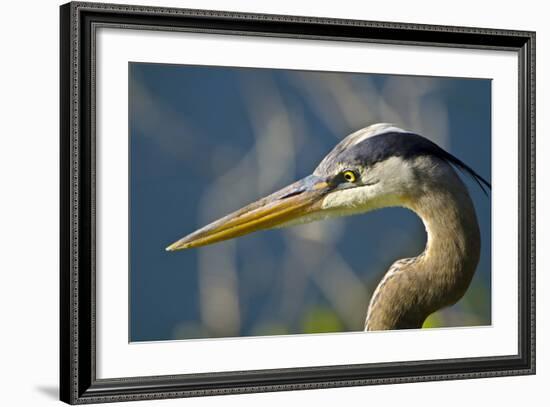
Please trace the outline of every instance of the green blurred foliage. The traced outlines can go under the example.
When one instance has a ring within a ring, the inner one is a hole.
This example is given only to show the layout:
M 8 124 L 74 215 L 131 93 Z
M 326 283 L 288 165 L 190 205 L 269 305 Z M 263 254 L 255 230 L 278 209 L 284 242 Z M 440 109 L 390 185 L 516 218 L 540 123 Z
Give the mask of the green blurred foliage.
M 303 333 L 318 333 L 339 332 L 344 331 L 344 324 L 336 313 L 331 309 L 319 307 L 307 309 L 301 323 Z
M 282 335 L 289 334 L 291 333 L 289 329 L 285 324 L 278 322 L 263 322 L 254 327 L 252 333 L 253 336 L 257 336 Z
M 432 314 L 425 320 L 425 321 L 422 327 L 423 328 L 434 328 L 441 327 L 445 325 L 443 316 L 441 312 L 436 312 Z
M 176 325 L 172 333 L 172 338 L 177 340 L 178 339 L 196 339 L 208 337 L 210 336 L 208 331 L 199 323 L 189 322 L 183 322 Z

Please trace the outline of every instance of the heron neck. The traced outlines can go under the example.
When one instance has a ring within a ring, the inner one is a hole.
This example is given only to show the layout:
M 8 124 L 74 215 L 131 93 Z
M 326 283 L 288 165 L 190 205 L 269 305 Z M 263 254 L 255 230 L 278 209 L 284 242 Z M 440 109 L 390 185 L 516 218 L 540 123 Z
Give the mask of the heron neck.
M 431 185 L 406 205 L 422 219 L 427 233 L 427 243 L 424 251 L 418 257 L 396 261 L 385 275 L 372 296 L 366 321 L 365 330 L 375 330 L 409 328 L 421 328 L 426 318 L 432 313 L 459 300 L 464 294 L 469 285 L 478 263 L 480 252 L 480 233 L 474 207 L 465 185 L 456 177 L 455 182 Z

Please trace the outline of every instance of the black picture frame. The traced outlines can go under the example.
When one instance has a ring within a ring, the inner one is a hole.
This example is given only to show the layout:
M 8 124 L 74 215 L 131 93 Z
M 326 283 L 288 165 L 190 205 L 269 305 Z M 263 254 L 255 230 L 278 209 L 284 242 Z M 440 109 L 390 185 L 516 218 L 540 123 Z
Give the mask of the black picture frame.
M 74 404 L 304 389 L 531 374 L 535 373 L 535 32 L 304 17 L 237 13 L 228 12 L 73 2 L 60 6 L 60 142 L 61 154 L 60 177 L 61 190 L 60 201 L 60 397 L 63 402 Z M 193 32 L 395 44 L 512 51 L 517 52 L 519 61 L 519 169 L 519 228 L 518 243 L 519 353 L 514 355 L 424 361 L 328 366 L 232 372 L 103 379 L 96 378 L 95 305 L 96 292 L 95 281 L 95 93 L 94 41 L 95 29 L 101 26 L 113 26 L 135 30 L 169 30 Z

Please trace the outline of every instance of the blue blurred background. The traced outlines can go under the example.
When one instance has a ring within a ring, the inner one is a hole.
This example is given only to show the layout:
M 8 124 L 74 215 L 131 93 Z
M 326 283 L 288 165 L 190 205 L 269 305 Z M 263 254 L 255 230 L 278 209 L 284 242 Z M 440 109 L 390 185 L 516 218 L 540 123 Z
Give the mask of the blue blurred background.
M 172 253 L 163 250 L 167 245 L 207 223 L 312 172 L 324 155 L 348 133 L 377 122 L 390 122 L 426 136 L 468 164 L 484 177 L 491 179 L 491 80 L 388 75 L 316 72 L 264 69 L 129 63 L 130 190 L 130 341 L 141 341 L 362 330 L 370 295 L 389 266 L 397 259 L 417 255 L 424 249 L 426 236 L 422 222 L 410 211 L 396 207 L 363 215 L 259 233 L 207 247 Z M 482 233 L 482 254 L 476 275 L 465 297 L 454 306 L 435 313 L 426 322 L 424 327 L 490 325 L 491 319 L 491 200 L 471 180 L 466 179 L 477 211 Z

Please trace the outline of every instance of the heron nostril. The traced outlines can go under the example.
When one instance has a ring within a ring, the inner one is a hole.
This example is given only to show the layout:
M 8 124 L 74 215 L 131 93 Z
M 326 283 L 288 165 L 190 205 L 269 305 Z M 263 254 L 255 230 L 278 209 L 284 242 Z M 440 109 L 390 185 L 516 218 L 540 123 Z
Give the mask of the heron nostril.
M 289 198 L 300 194 L 304 192 L 306 190 L 304 189 L 299 189 L 286 194 L 280 197 L 279 200 L 281 200 Z

